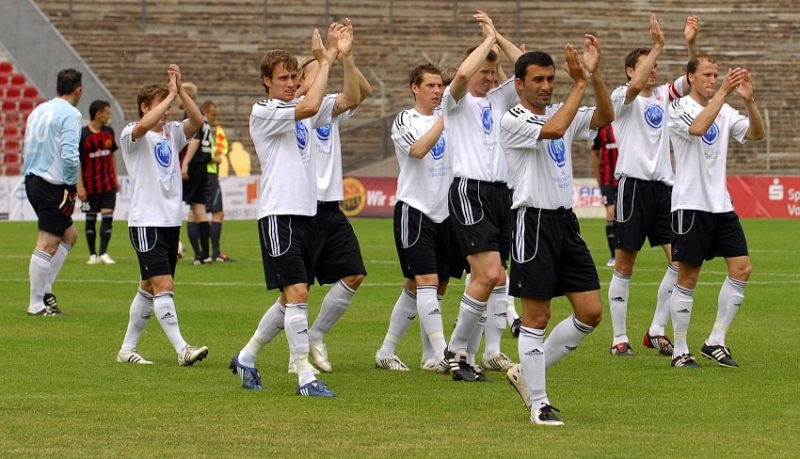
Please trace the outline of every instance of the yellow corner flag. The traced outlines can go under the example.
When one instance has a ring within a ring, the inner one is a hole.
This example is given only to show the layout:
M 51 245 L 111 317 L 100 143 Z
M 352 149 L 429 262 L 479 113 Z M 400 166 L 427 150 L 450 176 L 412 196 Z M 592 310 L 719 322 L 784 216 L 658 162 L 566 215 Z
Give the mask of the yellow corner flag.
M 226 155 L 228 152 L 229 147 L 227 138 L 225 133 L 221 125 L 217 125 L 216 128 L 215 142 L 214 153 L 215 156 Z

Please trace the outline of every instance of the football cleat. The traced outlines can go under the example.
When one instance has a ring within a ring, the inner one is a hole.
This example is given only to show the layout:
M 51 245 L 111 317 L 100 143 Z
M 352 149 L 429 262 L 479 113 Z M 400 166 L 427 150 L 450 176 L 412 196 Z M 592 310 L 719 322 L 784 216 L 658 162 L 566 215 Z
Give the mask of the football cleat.
M 99 255 L 98 260 L 103 264 L 109 265 L 113 264 L 116 264 L 116 261 L 111 258 L 107 253 L 106 253 Z
M 289 374 L 297 374 L 298 370 L 295 362 L 293 358 L 290 357 L 290 360 L 288 365 L 287 372 Z M 320 372 L 318 369 L 312 366 L 312 373 L 317 376 Z
M 386 356 L 381 356 L 380 354 L 376 354 L 374 363 L 376 368 L 407 372 L 409 369 L 396 355 Z
M 86 263 L 87 265 L 91 265 L 100 264 L 101 262 L 96 254 L 92 254 L 89 258 Z
M 192 366 L 193 364 L 206 358 L 209 352 L 207 347 L 203 346 L 197 347 L 186 345 L 183 349 L 178 355 L 178 361 L 179 365 L 184 366 Z
M 668 356 L 672 357 L 673 349 L 673 345 L 670 340 L 666 335 L 650 335 L 648 331 L 644 336 L 643 341 L 643 346 L 647 348 L 657 349 L 661 355 Z
M 471 365 L 472 370 L 475 375 L 475 382 L 493 383 L 495 381 L 485 376 L 484 372 L 482 367 L 478 365 Z
M 498 371 L 507 372 L 515 363 L 505 354 L 502 352 L 488 359 L 484 357 L 482 363 L 482 368 Z
M 449 371 L 452 376 L 453 381 L 476 382 L 478 377 L 469 363 L 467 354 L 461 353 L 452 353 L 447 346 L 444 351 L 444 359 L 437 365 L 437 369 L 441 368 L 445 361 L 448 366 Z
M 561 411 L 550 405 L 543 405 L 531 413 L 531 422 L 538 425 L 559 426 L 564 425 L 564 423 L 555 413 Z
M 610 350 L 611 355 L 622 356 L 633 356 L 636 354 L 632 349 L 627 342 L 621 342 L 611 347 Z
M 136 348 L 132 349 L 128 351 L 119 350 L 117 357 L 117 362 L 122 363 L 128 363 L 144 365 L 150 365 L 154 362 L 145 359 L 139 352 Z
M 678 368 L 701 368 L 701 367 L 694 357 L 688 353 L 687 354 L 683 354 L 672 359 L 671 366 Z
M 526 410 L 531 411 L 531 406 L 530 395 L 524 378 L 522 373 L 520 364 L 516 364 L 507 371 L 506 376 L 508 381 L 517 392 L 521 398 L 526 409 Z
M 223 262 L 221 263 L 228 262 L 233 262 L 236 260 L 229 257 L 224 253 L 220 252 L 214 259 L 215 262 Z
M 428 358 L 430 359 L 423 360 L 420 364 L 420 368 L 423 370 L 429 371 L 433 371 L 437 370 L 437 364 L 436 359 L 432 358 Z
M 298 386 L 296 391 L 297 395 L 308 397 L 334 397 L 337 395 L 332 391 L 325 385 L 323 381 L 319 380 L 316 380 L 302 386 Z
M 615 257 L 613 257 L 609 259 L 606 264 L 606 267 L 614 267 L 615 265 Z
M 733 360 L 729 348 L 721 345 L 710 345 L 705 342 L 701 349 L 701 354 L 708 359 L 716 361 L 720 366 L 728 368 L 738 368 L 739 366 L 737 362 Z
M 310 356 L 313 360 L 317 368 L 324 372 L 328 373 L 332 372 L 332 367 L 328 359 L 328 355 L 327 346 L 323 343 L 313 343 L 309 342 L 309 346 Z
M 66 316 L 66 313 L 65 313 L 59 309 L 56 297 L 51 293 L 45 293 L 43 298 L 44 308 L 34 313 L 29 310 L 27 314 L 30 316 L 43 316 L 47 317 L 58 316 Z
M 237 374 L 240 378 L 242 382 L 242 387 L 246 389 L 258 390 L 262 390 L 260 372 L 254 367 L 246 367 L 239 363 L 238 358 L 239 354 L 237 353 L 230 361 L 229 368 L 233 374 Z

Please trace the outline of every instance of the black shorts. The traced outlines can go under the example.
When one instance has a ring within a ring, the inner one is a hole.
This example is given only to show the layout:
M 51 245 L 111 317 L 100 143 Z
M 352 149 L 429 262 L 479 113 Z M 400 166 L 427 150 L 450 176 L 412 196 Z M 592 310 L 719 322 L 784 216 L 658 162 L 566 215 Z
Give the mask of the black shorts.
M 141 280 L 145 280 L 160 275 L 169 275 L 174 278 L 177 262 L 181 226 L 175 227 L 129 227 L 129 235 L 132 245 L 136 252 L 139 263 Z
M 223 212 L 223 202 L 219 179 L 217 174 L 207 173 L 207 184 L 206 191 L 207 189 L 206 212 L 208 213 Z
M 617 186 L 611 186 L 601 185 L 600 188 L 604 203 L 605 206 L 611 206 L 616 204 L 617 198 Z
M 353 275 L 367 275 L 360 249 L 359 243 L 351 224 L 341 209 L 338 202 L 319 202 L 316 215 L 313 219 L 313 227 L 315 242 L 314 259 L 314 270 L 315 276 L 320 285 L 332 284 L 345 277 Z
M 115 208 L 117 192 L 114 189 L 100 193 L 94 194 L 89 194 L 86 200 L 81 203 L 81 210 L 85 213 L 100 213 L 102 209 L 109 209 L 113 210 Z
M 188 180 L 183 180 L 183 201 L 187 204 L 201 204 L 206 205 L 207 195 L 207 180 L 208 176 L 207 167 L 207 163 L 190 163 L 188 167 Z
M 701 266 L 704 260 L 710 260 L 718 256 L 729 258 L 749 255 L 747 245 L 743 230 L 736 212 L 717 213 L 689 210 L 679 210 L 672 213 L 672 260 L 696 266 Z
M 670 225 L 671 203 L 671 186 L 659 181 L 649 181 L 641 180 L 630 177 L 622 177 L 619 181 L 614 223 L 614 233 L 616 237 L 616 248 L 640 251 L 647 237 L 651 247 L 661 246 L 670 243 L 671 235 Z
M 259 235 L 265 279 L 268 290 L 282 288 L 287 285 L 302 284 L 312 284 L 314 279 L 313 266 L 314 235 L 313 230 L 313 217 L 288 215 L 274 215 L 262 218 L 258 220 Z
M 397 252 L 404 278 L 413 279 L 418 275 L 438 274 L 439 281 L 444 282 L 449 280 L 451 269 L 451 232 L 450 223 L 446 220 L 437 224 L 420 211 L 399 200 L 394 207 L 394 237 Z
M 67 194 L 66 185 L 56 185 L 48 182 L 39 176 L 33 175 L 26 175 L 24 181 L 26 195 L 38 218 L 38 229 L 58 237 L 63 237 L 67 229 L 73 225 L 73 221 L 71 215 L 67 215 L 60 209 L 64 205 Z
M 511 231 L 511 191 L 504 182 L 488 182 L 456 177 L 450 187 L 448 204 L 454 237 L 457 241 L 462 256 L 483 252 L 499 252 L 504 267 L 509 255 L 509 247 Z
M 515 210 L 515 227 L 513 231 L 513 239 L 510 281 L 510 294 L 515 297 L 546 300 L 569 293 L 599 290 L 600 286 L 596 267 L 587 245 L 581 236 L 578 218 L 571 209 L 547 210 L 523 207 Z

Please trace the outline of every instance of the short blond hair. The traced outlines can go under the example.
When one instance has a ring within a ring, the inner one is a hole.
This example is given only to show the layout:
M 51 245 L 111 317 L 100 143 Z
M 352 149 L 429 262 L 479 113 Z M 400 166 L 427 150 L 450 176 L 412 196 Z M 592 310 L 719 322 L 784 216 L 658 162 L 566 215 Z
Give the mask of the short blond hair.
M 182 88 L 193 101 L 197 101 L 197 86 L 193 83 L 189 82 L 185 82 L 181 84 Z M 182 109 L 186 109 L 185 108 L 182 103 L 178 107 Z

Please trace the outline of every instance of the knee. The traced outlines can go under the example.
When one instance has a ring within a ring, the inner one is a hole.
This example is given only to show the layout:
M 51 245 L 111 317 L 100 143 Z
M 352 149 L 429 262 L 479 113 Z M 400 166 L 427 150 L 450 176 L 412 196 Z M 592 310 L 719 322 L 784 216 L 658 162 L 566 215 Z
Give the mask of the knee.
M 748 281 L 748 280 L 752 273 L 752 266 L 749 262 L 733 270 L 729 275 L 731 278 L 742 281 Z
M 592 327 L 597 327 L 602 319 L 602 303 L 598 301 L 598 302 L 575 309 L 575 316 L 578 321 Z
M 357 274 L 342 278 L 342 282 L 349 288 L 354 291 L 358 290 L 365 277 L 363 274 Z

